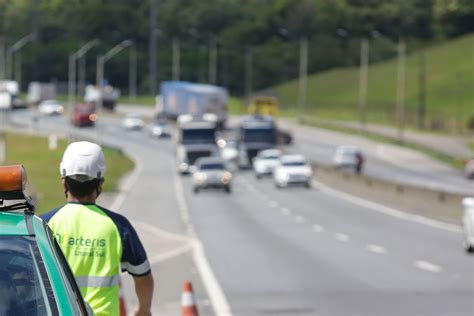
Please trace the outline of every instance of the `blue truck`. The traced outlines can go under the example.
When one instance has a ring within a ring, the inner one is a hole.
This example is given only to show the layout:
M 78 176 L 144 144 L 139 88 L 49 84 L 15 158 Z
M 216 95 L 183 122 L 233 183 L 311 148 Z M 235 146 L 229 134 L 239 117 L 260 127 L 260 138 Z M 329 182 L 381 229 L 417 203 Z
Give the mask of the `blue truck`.
M 172 119 L 176 119 L 181 115 L 189 114 L 195 117 L 201 117 L 205 114 L 215 114 L 219 126 L 224 126 L 228 115 L 228 93 L 226 89 L 218 86 L 180 81 L 166 81 L 161 84 L 161 95 L 157 98 L 157 102 L 156 106 L 157 114 Z

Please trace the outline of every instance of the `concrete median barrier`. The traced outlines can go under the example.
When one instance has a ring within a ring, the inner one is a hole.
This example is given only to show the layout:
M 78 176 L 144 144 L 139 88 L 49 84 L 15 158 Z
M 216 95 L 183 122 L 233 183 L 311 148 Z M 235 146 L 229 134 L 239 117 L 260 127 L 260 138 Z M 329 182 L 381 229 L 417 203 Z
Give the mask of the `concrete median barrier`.
M 341 170 L 330 167 L 313 164 L 315 179 L 320 182 L 329 186 L 366 199 L 410 213 L 438 220 L 452 224 L 460 225 L 462 217 L 462 199 L 466 196 L 443 191 L 409 185 L 399 184 L 379 179 L 373 178 L 363 174 L 356 174 L 347 170 Z

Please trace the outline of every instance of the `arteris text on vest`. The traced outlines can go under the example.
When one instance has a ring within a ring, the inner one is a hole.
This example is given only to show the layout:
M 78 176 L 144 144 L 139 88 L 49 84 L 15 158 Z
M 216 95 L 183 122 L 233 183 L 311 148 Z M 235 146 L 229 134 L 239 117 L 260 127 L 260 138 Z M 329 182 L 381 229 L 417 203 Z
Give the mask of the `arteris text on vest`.
M 84 238 L 81 236 L 76 238 L 72 237 L 68 237 L 66 242 L 66 238 L 63 240 L 62 236 L 60 234 L 56 234 L 56 237 L 60 245 L 67 242 L 68 247 L 69 246 L 76 247 L 80 246 L 83 247 L 98 247 L 102 248 L 106 247 L 106 240 L 104 239 L 95 239 Z

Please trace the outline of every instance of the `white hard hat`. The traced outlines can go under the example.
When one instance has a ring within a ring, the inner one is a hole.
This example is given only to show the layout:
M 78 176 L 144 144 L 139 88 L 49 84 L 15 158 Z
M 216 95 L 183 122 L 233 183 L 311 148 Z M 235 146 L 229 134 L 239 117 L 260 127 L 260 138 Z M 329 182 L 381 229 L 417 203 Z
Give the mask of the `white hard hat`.
M 69 177 L 82 182 L 94 179 L 99 179 L 104 177 L 105 169 L 106 169 L 104 156 L 100 146 L 90 142 L 82 141 L 70 144 L 65 151 L 60 166 L 60 173 L 62 177 Z

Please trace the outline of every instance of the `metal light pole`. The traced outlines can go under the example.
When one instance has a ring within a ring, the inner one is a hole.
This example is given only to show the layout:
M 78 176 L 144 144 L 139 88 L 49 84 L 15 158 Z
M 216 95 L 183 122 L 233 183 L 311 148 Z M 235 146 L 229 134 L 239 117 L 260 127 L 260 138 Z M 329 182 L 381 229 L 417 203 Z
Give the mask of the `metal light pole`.
M 95 39 L 88 42 L 79 49 L 76 53 L 76 58 L 78 61 L 79 66 L 78 77 L 78 87 L 76 91 L 78 93 L 84 93 L 86 77 L 86 61 L 85 56 L 88 51 L 99 44 L 99 40 Z M 75 81 L 75 76 L 74 79 Z
M 136 98 L 136 94 L 137 70 L 137 56 L 135 44 L 130 47 L 129 64 L 129 102 L 133 102 Z
M 150 94 L 155 97 L 157 90 L 157 35 L 158 37 L 157 23 L 158 0 L 150 0 L 149 25 L 149 77 L 150 83 L 149 81 Z
M 0 80 L 4 80 L 6 77 L 6 73 L 5 53 L 5 40 L 3 36 L 0 36 Z
M 397 82 L 397 97 L 396 110 L 398 125 L 398 138 L 400 142 L 404 142 L 405 107 L 405 77 L 406 55 L 406 45 L 404 40 L 400 36 L 397 49 L 398 53 L 398 59 Z
M 369 52 L 369 40 L 365 38 L 361 40 L 360 61 L 359 86 L 359 108 L 358 106 L 359 114 L 359 118 L 362 130 L 365 130 L 366 126 L 366 112 L 367 102 L 368 80 L 368 74 Z
M 14 75 L 13 71 L 14 65 L 14 54 L 19 52 L 25 45 L 34 40 L 34 34 L 30 34 L 22 38 L 10 47 L 7 51 L 7 60 L 8 68 L 7 67 L 8 74 L 7 72 L 8 79 L 13 79 Z M 19 77 L 18 73 L 21 72 L 21 62 L 14 68 L 17 73 L 16 72 L 15 77 Z
M 75 102 L 75 98 L 77 93 L 77 90 L 81 91 L 81 82 L 82 84 L 82 90 L 85 82 L 85 54 L 91 49 L 99 44 L 99 41 L 96 39 L 88 42 L 84 45 L 77 51 L 69 56 L 68 69 L 68 112 L 71 116 L 72 112 L 72 108 Z M 77 66 L 75 62 L 79 59 L 79 89 L 76 89 Z M 83 72 L 83 76 L 81 79 L 81 72 Z
M 175 82 L 176 81 L 180 80 L 180 42 L 178 38 L 173 38 L 172 43 L 172 78 Z
M 299 73 L 298 106 L 297 117 L 300 122 L 302 118 L 302 111 L 306 106 L 307 84 L 308 60 L 308 41 L 306 37 L 302 37 L 300 41 L 300 62 Z
M 105 54 L 97 57 L 96 80 L 96 84 L 102 94 L 102 86 L 104 78 L 104 67 L 106 62 L 126 48 L 134 45 L 131 40 L 125 40 L 115 46 L 111 49 Z M 103 110 L 103 100 L 101 94 L 99 98 L 98 109 L 98 113 L 100 118 L 102 118 Z M 97 133 L 100 133 L 102 124 L 99 123 L 99 127 L 97 129 Z M 97 135 L 98 142 L 100 143 L 99 135 Z M 132 73 L 129 73 L 130 78 L 131 77 Z M 132 80 L 129 80 L 129 84 L 130 84 Z M 130 92 L 130 86 L 129 89 Z M 131 66 L 129 69 L 130 70 Z
M 253 59 L 252 48 L 248 45 L 245 49 L 245 95 L 248 103 L 250 96 L 252 92 L 252 86 L 253 66 Z
M 216 84 L 217 80 L 217 41 L 216 37 L 213 33 L 210 37 L 209 44 L 209 83 L 212 84 Z

